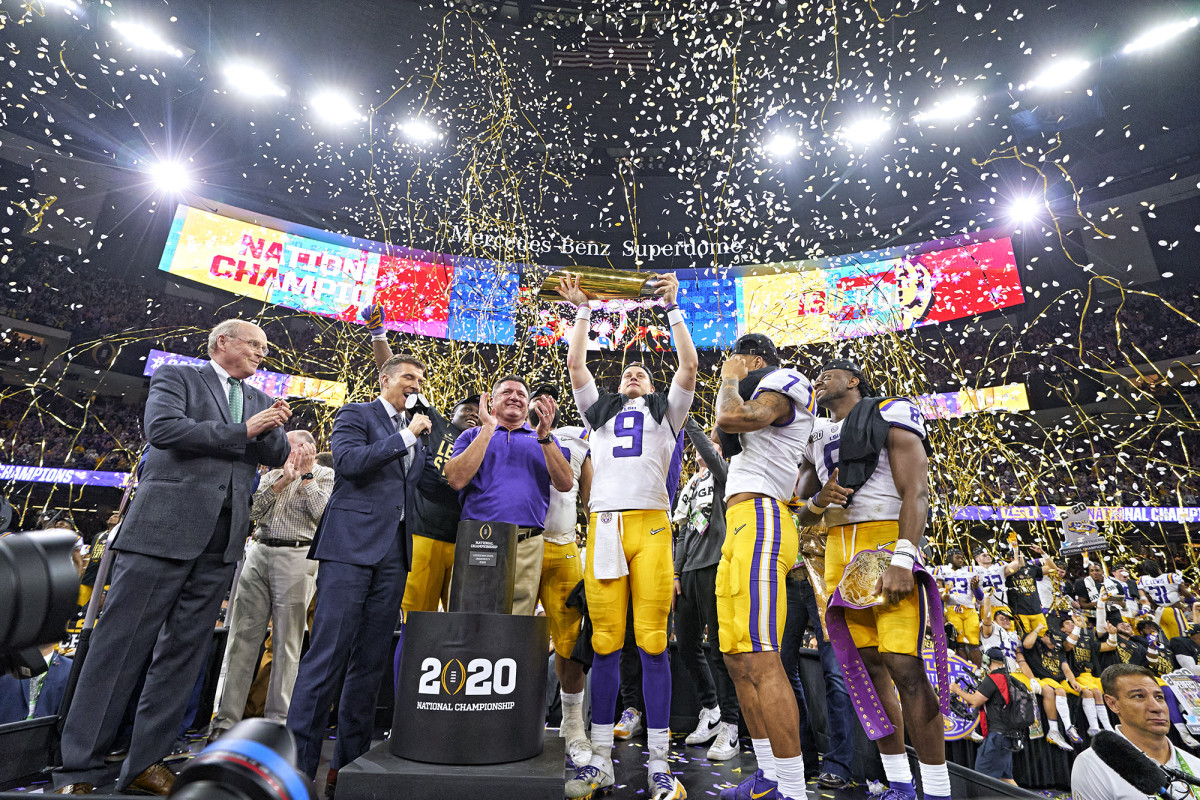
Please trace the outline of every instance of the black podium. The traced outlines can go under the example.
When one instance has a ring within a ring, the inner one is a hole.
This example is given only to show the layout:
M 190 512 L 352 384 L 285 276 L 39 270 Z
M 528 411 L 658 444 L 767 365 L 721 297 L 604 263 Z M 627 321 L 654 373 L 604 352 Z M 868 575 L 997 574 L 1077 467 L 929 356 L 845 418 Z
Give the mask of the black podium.
M 406 616 L 391 738 L 339 772 L 336 800 L 397 797 L 415 800 L 481 792 L 488 797 L 561 800 L 564 783 L 564 750 L 559 737 L 544 741 L 549 629 L 546 618 L 511 616 L 517 532 L 513 525 L 464 521 L 459 526 L 448 613 L 415 612 Z

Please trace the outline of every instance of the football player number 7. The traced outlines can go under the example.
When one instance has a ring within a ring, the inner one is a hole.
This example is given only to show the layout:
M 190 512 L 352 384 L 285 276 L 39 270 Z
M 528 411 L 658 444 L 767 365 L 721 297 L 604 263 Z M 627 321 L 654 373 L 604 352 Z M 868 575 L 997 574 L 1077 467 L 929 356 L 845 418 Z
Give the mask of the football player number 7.
M 614 419 L 614 434 L 620 439 L 628 439 L 630 443 L 617 445 L 613 448 L 612 455 L 616 458 L 641 456 L 642 452 L 643 426 L 643 414 L 638 410 L 621 411 Z

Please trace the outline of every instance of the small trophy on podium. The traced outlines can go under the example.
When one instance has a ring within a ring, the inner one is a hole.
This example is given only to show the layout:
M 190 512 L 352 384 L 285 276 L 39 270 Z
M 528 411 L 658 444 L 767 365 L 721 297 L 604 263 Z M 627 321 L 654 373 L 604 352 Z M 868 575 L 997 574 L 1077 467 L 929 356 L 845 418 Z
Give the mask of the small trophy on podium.
M 562 299 L 557 291 L 560 279 L 569 275 L 578 275 L 580 279 L 580 287 L 589 297 L 604 301 L 619 299 L 649 299 L 657 296 L 654 285 L 657 274 L 588 267 L 561 268 L 552 272 L 544 279 L 537 294 L 537 299 L 557 301 Z

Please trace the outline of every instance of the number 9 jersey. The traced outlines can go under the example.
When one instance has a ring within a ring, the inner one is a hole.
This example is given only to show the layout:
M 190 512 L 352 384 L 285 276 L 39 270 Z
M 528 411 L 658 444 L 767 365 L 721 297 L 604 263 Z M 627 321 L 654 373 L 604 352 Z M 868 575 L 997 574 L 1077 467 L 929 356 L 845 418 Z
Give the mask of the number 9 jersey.
M 589 513 L 636 510 L 670 510 L 671 504 L 667 483 L 672 461 L 683 456 L 677 449 L 681 431 L 694 398 L 694 392 L 681 388 L 672 381 L 668 391 L 666 412 L 661 421 L 657 421 L 649 409 L 645 396 L 625 401 L 620 411 L 599 428 L 588 432 L 594 471 L 590 495 Z M 577 408 L 582 416 L 600 398 L 599 391 L 594 381 L 574 391 Z
M 725 500 L 741 492 L 763 494 L 785 503 L 791 499 L 799 476 L 799 462 L 814 423 L 816 405 L 810 382 L 803 374 L 791 369 L 781 367 L 763 377 L 755 389 L 751 400 L 768 391 L 782 394 L 791 401 L 791 417 L 760 429 L 738 434 L 742 450 L 732 458 L 727 478 Z

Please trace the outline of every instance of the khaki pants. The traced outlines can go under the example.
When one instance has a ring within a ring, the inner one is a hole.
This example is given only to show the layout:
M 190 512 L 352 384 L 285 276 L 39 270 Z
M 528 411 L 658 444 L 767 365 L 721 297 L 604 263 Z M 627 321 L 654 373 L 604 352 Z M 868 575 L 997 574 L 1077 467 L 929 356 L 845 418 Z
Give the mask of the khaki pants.
M 518 542 L 516 550 L 515 579 L 512 614 L 533 616 L 536 611 L 544 551 L 544 540 L 540 533 Z M 519 535 L 525 533 L 530 529 L 518 528 Z

